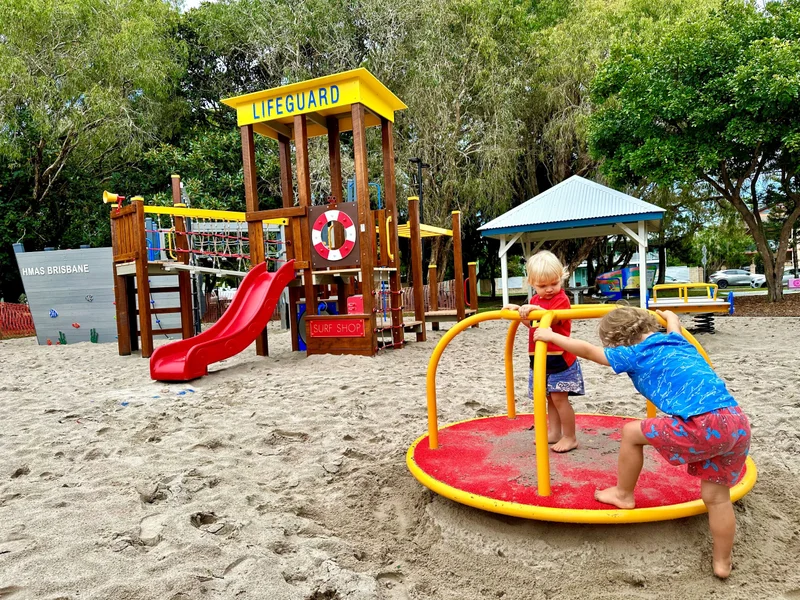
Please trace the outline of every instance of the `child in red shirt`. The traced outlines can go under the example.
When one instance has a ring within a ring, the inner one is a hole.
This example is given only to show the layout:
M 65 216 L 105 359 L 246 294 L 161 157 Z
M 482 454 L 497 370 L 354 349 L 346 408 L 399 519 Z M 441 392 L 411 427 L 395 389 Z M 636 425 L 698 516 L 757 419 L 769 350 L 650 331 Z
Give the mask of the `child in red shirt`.
M 578 444 L 575 429 L 575 415 L 568 396 L 585 395 L 583 377 L 579 362 L 575 355 L 552 343 L 547 344 L 547 354 L 548 440 L 554 452 L 567 452 L 576 448 Z M 564 267 L 555 255 L 547 251 L 540 251 L 527 261 L 526 267 L 529 283 L 535 292 L 527 305 L 509 305 L 503 308 L 517 311 L 524 320 L 534 310 L 546 310 L 569 309 L 571 305 L 567 296 L 562 288 L 562 283 L 567 274 Z M 529 394 L 532 398 L 533 382 L 533 358 L 535 343 L 532 328 L 529 333 L 529 351 L 531 366 L 529 378 Z M 563 320 L 553 325 L 552 330 L 569 338 L 571 330 L 571 321 Z M 530 328 L 530 321 L 523 320 Z

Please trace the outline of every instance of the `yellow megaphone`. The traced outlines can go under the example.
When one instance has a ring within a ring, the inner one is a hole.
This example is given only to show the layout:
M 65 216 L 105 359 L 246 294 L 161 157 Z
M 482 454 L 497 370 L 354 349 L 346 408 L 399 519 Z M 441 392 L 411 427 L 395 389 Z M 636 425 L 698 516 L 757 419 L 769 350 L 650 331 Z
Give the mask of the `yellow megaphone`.
M 116 194 L 106 191 L 104 191 L 102 196 L 103 202 L 107 204 L 110 203 L 118 203 L 124 200 L 125 198 L 124 196 L 120 196 Z

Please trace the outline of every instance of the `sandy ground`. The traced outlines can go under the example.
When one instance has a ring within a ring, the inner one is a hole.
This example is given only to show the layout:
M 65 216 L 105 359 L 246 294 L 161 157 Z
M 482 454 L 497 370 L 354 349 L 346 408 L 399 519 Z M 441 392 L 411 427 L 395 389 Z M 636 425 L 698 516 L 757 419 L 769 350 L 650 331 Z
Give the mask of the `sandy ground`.
M 733 576 L 725 583 L 712 577 L 710 567 L 710 544 L 705 515 L 657 524 L 596 526 L 533 522 L 482 512 L 441 498 L 421 486 L 407 471 L 404 455 L 409 445 L 425 431 L 425 373 L 429 355 L 442 332 L 430 332 L 429 341 L 369 358 L 292 355 L 287 332 L 271 332 L 271 359 L 258 358 L 252 349 L 213 367 L 215 372 L 191 385 L 151 382 L 146 359 L 117 356 L 114 345 L 37 346 L 32 339 L 0 341 L 0 599 L 238 599 L 357 600 L 605 598 L 610 599 L 742 598 L 749 599 L 800 599 L 800 376 L 798 372 L 800 318 L 721 318 L 716 334 L 699 337 L 753 424 L 752 452 L 760 473 L 755 489 L 735 506 L 739 523 Z M 505 323 L 493 322 L 460 334 L 444 354 L 438 375 L 441 424 L 504 411 L 502 352 Z M 644 405 L 626 378 L 584 361 L 588 396 L 575 401 L 577 411 L 643 415 Z M 518 337 L 518 409 L 527 411 L 525 339 Z M 595 341 L 594 323 L 579 323 L 574 334 Z

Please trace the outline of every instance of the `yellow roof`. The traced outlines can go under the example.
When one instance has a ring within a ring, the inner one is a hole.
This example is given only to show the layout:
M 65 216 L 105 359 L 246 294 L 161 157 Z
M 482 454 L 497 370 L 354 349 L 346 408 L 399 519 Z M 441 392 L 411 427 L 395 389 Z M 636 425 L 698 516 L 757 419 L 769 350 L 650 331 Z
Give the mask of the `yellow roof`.
M 294 139 L 293 120 L 296 115 L 306 114 L 308 137 L 326 135 L 325 117 L 336 115 L 338 119 L 340 131 L 352 130 L 351 104 L 362 103 L 366 108 L 366 126 L 380 125 L 380 116 L 394 122 L 394 112 L 408 107 L 365 68 L 360 68 L 340 73 L 222 100 L 225 104 L 237 110 L 238 126 L 253 124 L 255 132 L 276 139 L 279 133 L 290 139 Z

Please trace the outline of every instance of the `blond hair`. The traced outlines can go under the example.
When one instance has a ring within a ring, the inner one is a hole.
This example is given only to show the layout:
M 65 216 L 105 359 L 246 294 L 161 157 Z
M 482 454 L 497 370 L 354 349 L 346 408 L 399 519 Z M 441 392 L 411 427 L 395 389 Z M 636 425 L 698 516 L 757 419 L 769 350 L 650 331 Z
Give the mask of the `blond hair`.
M 659 331 L 660 325 L 656 318 L 649 312 L 640 308 L 621 306 L 606 314 L 600 321 L 598 331 L 601 342 L 604 347 L 631 346 L 640 342 L 645 334 Z
M 562 280 L 570 275 L 559 259 L 551 252 L 545 250 L 537 253 L 529 258 L 526 264 L 526 270 L 529 283 L 534 284 L 538 282 L 544 282 L 556 279 Z

